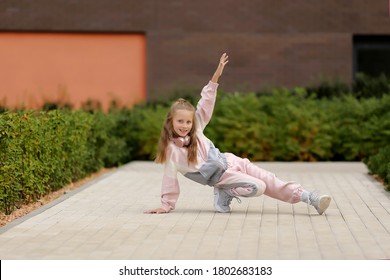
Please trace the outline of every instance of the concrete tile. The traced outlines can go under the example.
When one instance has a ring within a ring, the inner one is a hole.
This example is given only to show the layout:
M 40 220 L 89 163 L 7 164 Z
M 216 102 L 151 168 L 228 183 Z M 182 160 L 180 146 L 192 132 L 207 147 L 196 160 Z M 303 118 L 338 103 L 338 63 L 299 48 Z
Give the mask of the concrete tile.
M 162 215 L 143 215 L 144 210 L 160 206 L 160 187 L 163 169 L 152 162 L 132 162 L 88 184 L 58 200 L 0 229 L 0 259 L 177 259 L 268 259 L 272 260 L 305 259 L 389 259 L 390 253 L 390 193 L 383 190 L 383 186 L 370 178 L 363 163 L 343 162 L 312 163 L 278 162 L 255 163 L 284 179 L 300 182 L 310 190 L 317 189 L 332 196 L 332 202 L 325 215 L 318 215 L 315 209 L 301 202 L 293 205 L 264 196 L 242 200 L 241 204 L 233 200 L 231 213 L 216 213 L 213 208 L 213 188 L 196 184 L 179 175 L 181 195 L 174 212 Z

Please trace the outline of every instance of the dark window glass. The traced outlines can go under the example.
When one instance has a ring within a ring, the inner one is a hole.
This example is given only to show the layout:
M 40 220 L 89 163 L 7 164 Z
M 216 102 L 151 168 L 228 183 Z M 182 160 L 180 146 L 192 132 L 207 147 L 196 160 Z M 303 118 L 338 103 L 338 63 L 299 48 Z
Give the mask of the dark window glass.
M 353 37 L 354 53 L 354 75 L 357 73 L 363 73 L 371 76 L 376 77 L 383 74 L 390 76 L 390 36 L 361 36 L 357 35 Z

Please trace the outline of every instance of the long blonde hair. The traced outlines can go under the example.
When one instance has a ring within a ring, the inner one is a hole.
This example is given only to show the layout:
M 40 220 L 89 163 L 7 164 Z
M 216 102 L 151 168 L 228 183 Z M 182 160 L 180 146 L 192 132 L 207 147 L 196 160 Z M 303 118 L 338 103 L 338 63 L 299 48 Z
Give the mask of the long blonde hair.
M 167 155 L 166 152 L 169 142 L 173 138 L 177 136 L 173 128 L 173 117 L 177 110 L 184 109 L 193 112 L 193 119 L 191 131 L 189 133 L 190 139 L 190 143 L 188 147 L 188 153 L 187 158 L 188 164 L 192 163 L 193 164 L 197 164 L 197 137 L 195 132 L 196 128 L 195 107 L 191 103 L 184 99 L 180 98 L 175 102 L 172 105 L 168 113 L 163 126 L 160 136 L 158 149 L 155 161 L 157 163 L 165 163 L 167 159 Z

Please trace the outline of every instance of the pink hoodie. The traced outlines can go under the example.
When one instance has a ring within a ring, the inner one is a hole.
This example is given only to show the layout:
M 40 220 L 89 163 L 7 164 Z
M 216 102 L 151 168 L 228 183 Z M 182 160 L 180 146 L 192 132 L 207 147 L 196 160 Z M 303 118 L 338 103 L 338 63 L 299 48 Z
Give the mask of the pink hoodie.
M 227 168 L 226 158 L 213 144 L 204 134 L 203 131 L 210 120 L 213 112 L 217 92 L 218 84 L 210 81 L 202 90 L 201 94 L 201 98 L 197 104 L 195 116 L 197 122 L 196 133 L 198 140 L 197 161 L 197 165 L 188 164 L 187 159 L 187 155 L 188 151 L 186 147 L 181 148 L 175 145 L 172 141 L 167 148 L 167 160 L 165 164 L 161 193 L 161 208 L 168 212 L 174 209 L 180 193 L 180 189 L 177 177 L 177 172 L 179 172 L 188 178 L 202 184 L 212 186 L 216 183 Z

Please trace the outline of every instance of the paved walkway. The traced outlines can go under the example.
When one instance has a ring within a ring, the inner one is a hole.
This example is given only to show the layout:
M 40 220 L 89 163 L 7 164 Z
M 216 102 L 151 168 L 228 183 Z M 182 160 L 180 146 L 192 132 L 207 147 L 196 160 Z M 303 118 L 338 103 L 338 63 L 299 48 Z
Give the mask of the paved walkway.
M 380 184 L 367 175 L 367 168 L 361 163 L 257 163 L 264 168 L 274 172 L 283 179 L 298 181 L 309 189 L 318 189 L 333 196 L 333 200 L 326 214 L 321 216 L 312 208 L 303 203 L 291 205 L 265 196 L 242 200 L 241 204 L 234 200 L 232 213 L 216 213 L 213 209 L 213 188 L 199 185 L 180 176 L 182 194 L 177 204 L 177 209 L 169 214 L 157 215 L 143 214 L 143 210 L 158 207 L 162 167 L 151 162 L 132 162 L 99 178 L 22 218 L 0 229 L 0 259 L 98 259 L 107 260 L 140 259 L 196 259 L 200 260 L 227 259 L 262 259 L 275 260 L 292 259 L 296 260 L 345 259 L 355 260 L 390 259 L 390 193 L 386 192 Z

